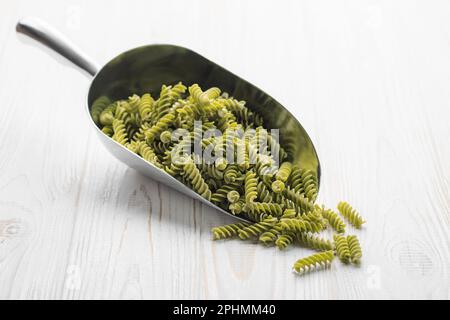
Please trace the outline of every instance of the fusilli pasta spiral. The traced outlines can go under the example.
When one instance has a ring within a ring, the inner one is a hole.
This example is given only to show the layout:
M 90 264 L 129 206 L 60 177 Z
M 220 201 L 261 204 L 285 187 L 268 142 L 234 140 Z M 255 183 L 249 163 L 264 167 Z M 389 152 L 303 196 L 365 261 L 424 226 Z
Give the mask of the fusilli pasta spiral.
M 213 236 L 213 240 L 220 240 L 233 237 L 238 235 L 239 231 L 249 226 L 249 224 L 247 223 L 234 223 L 236 224 L 231 224 L 218 227 L 215 227 L 211 229 Z
M 349 246 L 346 237 L 341 235 L 334 235 L 334 240 L 336 251 L 336 253 L 340 260 L 345 263 L 349 263 L 350 261 L 351 256 Z
M 362 250 L 358 239 L 356 235 L 351 235 L 347 236 L 347 241 L 350 253 L 350 258 L 352 263 L 357 264 L 359 264 L 362 257 Z
M 267 246 L 274 245 L 283 250 L 293 243 L 321 252 L 297 261 L 294 265 L 295 272 L 302 274 L 320 267 L 329 267 L 334 257 L 334 250 L 342 262 L 358 264 L 362 256 L 361 246 L 356 236 L 344 236 L 346 224 L 334 211 L 315 204 L 318 190 L 318 172 L 310 167 L 311 163 L 305 162 L 308 167 L 298 166 L 298 142 L 295 136 L 278 136 L 275 132 L 263 127 L 263 119 L 246 104 L 215 87 L 202 89 L 197 83 L 187 87 L 180 82 L 173 85 L 162 85 L 158 98 L 154 99 L 150 93 L 134 94 L 113 102 L 106 96 L 101 96 L 93 101 L 90 112 L 93 120 L 103 133 L 176 179 L 219 207 L 253 223 L 238 223 L 212 228 L 213 240 L 237 237 L 243 241 L 252 238 Z M 340 202 L 337 209 L 357 229 L 366 221 L 346 202 Z M 317 234 L 329 225 L 337 232 L 333 242 Z M 146 88 L 138 88 L 142 93 Z
M 333 251 L 329 250 L 324 252 L 317 253 L 307 257 L 300 259 L 296 261 L 293 267 L 294 272 L 300 275 L 316 270 L 327 268 L 329 268 L 334 258 Z
M 338 209 L 342 216 L 344 216 L 349 222 L 351 224 L 355 227 L 359 229 L 361 228 L 362 224 L 364 224 L 366 221 L 360 216 L 358 212 L 354 209 L 346 202 L 341 201 L 337 206 Z

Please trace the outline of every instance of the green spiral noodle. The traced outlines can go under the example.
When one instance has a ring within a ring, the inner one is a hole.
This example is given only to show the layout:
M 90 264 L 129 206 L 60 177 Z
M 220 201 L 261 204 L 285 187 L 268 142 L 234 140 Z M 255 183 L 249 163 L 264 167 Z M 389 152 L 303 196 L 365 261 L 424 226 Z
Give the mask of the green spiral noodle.
M 282 161 L 288 158 L 288 155 L 286 151 L 281 147 L 279 143 L 272 135 L 273 134 L 269 134 L 268 136 L 267 134 L 267 143 L 269 147 L 270 145 L 270 151 L 271 155 L 275 158 L 278 158 L 278 161 Z
M 237 165 L 229 165 L 224 172 L 224 176 L 223 176 L 225 183 L 233 183 L 237 181 L 242 181 L 244 178 L 243 174 L 242 174 Z
M 265 245 L 267 246 L 275 244 L 275 242 L 281 234 L 282 233 L 282 229 L 280 225 L 276 225 L 267 231 L 262 233 L 259 237 L 259 241 Z
M 240 231 L 244 228 L 248 227 L 251 224 L 245 223 L 234 223 L 236 224 L 231 224 L 212 228 L 211 231 L 213 235 L 213 240 L 220 240 L 230 238 L 237 236 Z
M 318 183 L 317 182 L 317 176 L 315 172 L 311 170 L 306 170 L 302 172 L 302 189 L 303 193 L 309 200 L 314 202 L 316 200 L 317 196 Z
M 209 98 L 207 93 L 203 92 L 199 85 L 197 84 L 193 84 L 195 85 L 190 86 L 188 90 L 194 102 L 198 104 L 201 107 L 207 106 L 210 102 L 210 98 Z
M 279 180 L 275 180 L 277 181 L 272 182 L 271 188 L 273 192 L 279 194 L 283 192 L 285 188 L 285 184 L 281 181 Z
M 303 193 L 298 190 L 302 191 L 302 170 L 299 166 L 295 165 L 292 168 L 291 173 L 288 180 L 290 187 L 294 192 Z
M 222 171 L 226 169 L 228 164 L 226 159 L 224 158 L 217 158 L 215 161 L 215 165 L 217 168 L 217 169 Z
M 322 230 L 326 229 L 328 225 L 328 221 L 324 218 L 322 214 L 324 210 L 323 208 L 317 205 L 316 205 L 313 210 L 310 211 L 305 214 L 302 215 L 301 218 L 312 223 L 314 223 L 321 227 Z
M 118 119 L 123 121 L 126 126 L 129 126 L 136 125 L 136 117 L 133 117 L 129 110 L 131 109 L 128 102 L 126 101 L 118 101 L 117 104 L 114 115 L 115 119 Z
M 243 123 L 244 126 L 249 127 L 247 126 L 255 127 L 262 126 L 263 122 L 262 117 L 259 115 L 254 113 L 248 109 L 245 105 L 245 101 L 238 101 L 235 99 L 229 98 L 231 99 L 221 99 L 220 101 L 221 105 L 225 106 L 229 110 L 232 112 L 239 122 Z
M 170 130 L 166 130 L 162 132 L 161 133 L 159 139 L 163 144 L 169 144 L 172 140 L 172 134 Z
M 313 234 L 307 233 L 297 233 L 297 239 L 300 244 L 306 247 L 320 251 L 324 251 L 333 250 L 333 245 L 331 241 Z
M 126 144 L 126 147 L 131 151 L 134 153 L 139 154 L 139 142 L 133 141 L 129 142 L 131 143 Z
M 125 125 L 123 121 L 118 119 L 114 119 L 112 125 L 113 131 L 114 133 L 112 137 L 114 140 L 123 145 L 125 145 L 128 143 L 128 139 Z
M 149 93 L 145 93 L 147 94 L 142 95 L 138 108 L 139 114 L 142 120 L 144 121 L 148 121 L 153 111 L 154 106 L 155 102 L 151 95 Z
M 176 111 L 179 115 L 179 118 L 180 124 L 185 124 L 178 127 L 182 127 L 186 129 L 190 129 L 190 128 L 193 123 L 192 119 L 198 119 L 205 114 L 205 109 L 196 104 L 190 103 L 188 102 L 182 105 L 181 106 L 181 107 L 176 109 Z
M 297 211 L 296 213 L 295 209 L 290 208 L 286 208 L 283 212 L 281 218 L 298 218 Z
M 230 210 L 232 214 L 237 215 L 241 214 L 242 212 L 246 210 L 245 205 L 245 201 L 243 197 L 241 197 L 238 201 L 229 205 L 229 210 Z
M 292 201 L 296 206 L 300 212 L 305 213 L 310 211 L 314 209 L 314 205 L 309 199 L 305 197 L 301 194 L 297 193 L 289 187 L 287 187 L 284 192 L 284 195 L 287 199 Z
M 216 138 L 216 142 L 214 148 L 215 154 L 224 157 L 228 160 L 232 160 L 233 164 L 235 161 L 235 153 L 236 145 L 235 140 L 236 142 L 237 136 L 236 138 L 238 128 L 234 125 L 228 130 L 222 129 L 219 122 L 217 128 L 223 133 L 221 137 Z
M 335 234 L 334 237 L 334 242 L 336 250 L 336 254 L 341 261 L 345 263 L 349 263 L 351 258 L 351 255 L 348 242 L 346 237 L 344 236 Z
M 119 102 L 115 102 L 106 107 L 100 114 L 99 119 L 100 124 L 104 126 L 111 126 L 113 122 L 114 118 L 115 111 L 118 103 Z
M 227 197 L 228 193 L 235 190 L 239 187 L 239 183 L 236 182 L 231 184 L 226 184 L 220 187 L 211 197 L 211 201 L 216 204 L 220 204 L 224 203 L 227 199 Z
M 216 181 L 220 181 L 224 179 L 224 170 L 223 170 L 219 167 L 213 163 L 213 164 L 206 163 L 205 159 L 203 158 L 197 157 L 197 155 L 194 155 L 198 167 L 204 175 L 205 175 L 216 180 Z
M 112 127 L 113 126 L 104 126 L 101 130 L 103 133 L 110 137 L 112 137 L 114 133 L 114 131 Z
M 284 249 L 294 244 L 318 251 L 315 255 L 298 260 L 293 267 L 296 272 L 304 273 L 319 267 L 329 266 L 334 257 L 333 252 L 345 263 L 359 264 L 362 256 L 361 246 L 356 236 L 344 236 L 346 225 L 337 213 L 316 203 L 319 182 L 317 169 L 311 167 L 308 159 L 299 159 L 298 155 L 302 152 L 298 136 L 287 134 L 278 137 L 277 133 L 264 125 L 262 116 L 256 112 L 262 106 L 249 104 L 236 98 L 216 87 L 201 88 L 198 84 L 191 84 L 187 87 L 182 82 L 162 85 L 159 95 L 153 95 L 155 90 L 135 85 L 140 94 L 129 94 L 113 102 L 106 96 L 100 96 L 93 100 L 90 112 L 93 121 L 103 133 L 143 159 L 168 174 L 218 207 L 251 223 L 238 223 L 212 228 L 213 240 L 225 239 L 235 237 L 242 240 L 253 239 L 264 246 L 274 246 Z M 339 202 L 338 209 L 344 218 L 358 229 L 365 221 L 347 202 Z M 320 234 L 329 226 L 337 233 L 331 241 Z M 247 94 L 243 88 L 229 86 L 233 94 Z M 257 104 L 260 98 L 249 96 L 249 102 Z M 263 111 L 270 115 L 270 109 Z
M 292 163 L 288 162 L 283 162 L 280 167 L 277 173 L 276 174 L 276 179 L 282 182 L 286 182 L 288 179 L 291 173 L 292 169 Z
M 238 236 L 243 240 L 249 239 L 253 237 L 257 237 L 262 233 L 269 230 L 270 229 L 278 222 L 277 218 L 275 218 L 270 216 L 260 222 L 255 223 L 240 230 L 239 231 Z
M 244 136 L 243 140 L 245 141 L 246 153 L 248 154 L 248 158 L 250 163 L 252 166 L 252 167 L 256 164 L 259 159 L 259 156 L 257 148 L 251 142 L 249 137 L 248 136 Z
M 277 249 L 283 250 L 285 249 L 294 242 L 295 237 L 295 233 L 291 232 L 284 232 L 283 230 L 283 232 L 278 238 L 275 242 L 275 245 L 279 248 Z
M 167 152 L 169 153 L 166 153 L 167 159 L 164 160 L 165 164 L 164 171 L 175 177 L 177 177 L 181 176 L 184 172 L 183 170 L 184 166 L 188 161 L 188 160 L 187 156 L 181 155 L 177 155 L 174 157 L 170 156 L 173 154 L 171 152 Z
M 330 267 L 334 257 L 333 251 L 329 250 L 329 251 L 320 252 L 298 260 L 294 264 L 293 271 L 300 275 L 316 270 L 325 269 Z
M 226 132 L 228 130 L 233 130 L 237 129 L 238 126 L 236 117 L 230 111 L 225 108 L 222 108 L 222 109 L 218 111 L 218 115 L 217 126 L 222 132 Z
M 358 239 L 356 235 L 351 235 L 347 236 L 347 241 L 350 253 L 350 258 L 351 262 L 355 264 L 359 264 L 362 257 L 362 250 Z
M 142 141 L 138 142 L 133 142 L 138 145 L 137 149 L 137 153 L 143 158 L 147 161 L 151 163 L 159 168 L 163 168 L 163 167 L 154 151 L 146 142 Z
M 135 116 L 139 108 L 141 98 L 138 95 L 134 94 L 128 98 L 127 105 L 125 106 L 127 111 L 134 116 Z
M 92 104 L 91 111 L 91 116 L 94 122 L 98 125 L 100 120 L 100 115 L 107 106 L 111 104 L 111 103 L 110 99 L 106 96 L 101 96 L 95 100 Z
M 141 123 L 141 124 L 137 129 L 137 130 L 132 138 L 132 140 L 137 141 L 141 141 L 145 139 L 145 132 L 149 130 L 151 126 L 147 123 Z
M 235 142 L 236 152 L 238 156 L 237 155 L 237 160 L 236 160 L 241 171 L 247 171 L 252 165 L 250 161 L 249 154 L 247 149 L 247 145 L 244 140 L 240 139 L 236 139 Z
M 339 217 L 337 213 L 330 209 L 324 209 L 322 213 L 323 217 L 327 220 L 330 226 L 338 233 L 345 233 L 345 228 L 346 226 L 343 220 Z
M 283 230 L 298 233 L 306 232 L 317 233 L 323 230 L 323 226 L 318 223 L 313 222 L 309 221 L 299 218 L 282 218 L 280 221 L 280 225 L 282 226 Z
M 179 83 L 174 86 L 167 86 L 163 85 L 160 94 L 160 98 L 156 102 L 155 109 L 153 113 L 153 119 L 152 123 L 156 123 L 159 119 L 163 117 L 170 112 L 172 105 L 180 99 L 186 90 L 186 88 L 183 84 Z
M 160 118 L 157 123 L 145 132 L 145 138 L 147 143 L 150 144 L 154 141 L 154 139 L 167 129 L 174 120 L 176 116 L 172 113 L 167 113 L 167 114 Z
M 240 195 L 238 191 L 234 190 L 231 191 L 227 193 L 227 198 L 230 204 L 235 203 L 239 201 L 240 197 Z
M 257 187 L 258 181 L 255 173 L 251 171 L 247 171 L 245 177 L 245 200 L 247 204 L 249 204 L 255 201 L 257 197 Z
M 191 158 L 186 164 L 185 163 L 183 168 L 184 172 L 184 175 L 192 184 L 194 190 L 203 197 L 208 200 L 212 199 L 211 198 L 211 192 L 208 186 L 203 179 L 199 170 L 195 165 Z
M 205 92 L 205 94 L 209 100 L 212 100 L 217 98 L 221 95 L 221 91 L 220 89 L 216 87 L 214 87 L 207 89 Z
M 164 143 L 161 141 L 155 141 L 151 143 L 151 146 L 155 151 L 158 155 L 159 158 L 164 159 L 166 152 L 171 152 L 173 149 L 173 145 L 165 143 Z
M 362 225 L 366 222 L 359 214 L 356 210 L 351 207 L 347 202 L 342 201 L 338 203 L 337 207 L 342 216 L 346 218 L 355 228 L 360 229 Z
M 247 202 L 247 207 L 248 205 L 249 212 L 257 216 L 258 215 L 266 214 L 267 215 L 271 215 L 276 217 L 280 217 L 282 215 L 283 211 L 283 206 L 277 203 L 271 203 L 251 202 Z
M 271 187 L 275 173 L 276 169 L 273 165 L 273 161 L 271 160 L 269 156 L 258 155 L 255 166 L 255 170 L 259 178 L 269 187 Z
M 300 194 L 307 198 L 311 201 L 314 202 L 317 196 L 318 183 L 317 182 L 317 175 L 315 171 L 310 170 L 306 169 L 302 169 L 297 166 L 293 166 L 291 174 L 289 180 L 290 188 L 295 192 Z
M 259 183 L 258 181 L 257 190 L 258 198 L 259 202 L 264 202 L 268 203 L 272 202 L 272 197 L 271 193 L 262 181 L 260 181 Z

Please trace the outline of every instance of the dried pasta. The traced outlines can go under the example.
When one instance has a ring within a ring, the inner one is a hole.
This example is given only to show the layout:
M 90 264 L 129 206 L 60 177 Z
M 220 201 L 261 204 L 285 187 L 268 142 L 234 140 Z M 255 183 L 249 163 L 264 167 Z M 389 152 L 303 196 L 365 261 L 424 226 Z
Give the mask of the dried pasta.
M 263 117 L 249 108 L 245 103 L 214 87 L 205 90 L 197 84 L 186 87 L 182 82 L 172 85 L 163 85 L 159 93 L 149 92 L 115 101 L 106 96 L 101 96 L 92 102 L 91 115 L 94 122 L 104 134 L 138 155 L 156 168 L 164 171 L 185 184 L 201 196 L 223 209 L 248 221 L 215 227 L 211 230 L 214 240 L 233 238 L 244 240 L 252 239 L 264 245 L 285 249 L 299 245 L 319 252 L 296 261 L 293 268 L 296 273 L 303 274 L 318 268 L 330 267 L 335 254 L 342 262 L 359 264 L 363 255 L 358 238 L 354 235 L 344 236 L 346 224 L 334 211 L 315 204 L 318 192 L 318 173 L 310 168 L 302 168 L 301 164 L 294 163 L 290 152 L 295 137 L 285 137 L 283 145 L 274 134 L 264 127 Z M 337 207 L 342 216 L 358 229 L 366 222 L 347 202 L 340 202 Z M 319 234 L 329 225 L 336 233 L 332 242 Z M 209 155 L 210 159 L 197 155 L 198 151 Z

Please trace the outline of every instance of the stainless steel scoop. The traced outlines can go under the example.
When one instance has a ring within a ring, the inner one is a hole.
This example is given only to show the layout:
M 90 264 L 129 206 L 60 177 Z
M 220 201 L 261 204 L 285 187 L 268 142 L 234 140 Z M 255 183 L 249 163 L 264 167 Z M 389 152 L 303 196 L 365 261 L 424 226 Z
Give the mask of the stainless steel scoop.
M 267 129 L 280 129 L 280 141 L 282 145 L 288 145 L 294 162 L 304 168 L 317 170 L 320 182 L 320 166 L 318 157 L 310 138 L 298 121 L 291 113 L 273 98 L 255 86 L 200 55 L 186 48 L 173 45 L 161 44 L 148 45 L 132 49 L 120 54 L 100 68 L 86 55 L 72 44 L 61 34 L 40 20 L 29 18 L 21 20 L 17 23 L 16 30 L 42 43 L 68 59 L 94 77 L 92 81 L 87 95 L 86 110 L 93 128 L 97 133 L 100 140 L 113 155 L 124 163 L 149 177 L 167 185 L 224 213 L 243 220 L 222 209 L 205 199 L 189 188 L 168 174 L 154 166 L 107 136 L 96 126 L 90 115 L 90 108 L 94 100 L 102 95 L 108 96 L 111 100 L 115 100 L 127 97 L 135 93 L 140 94 L 147 92 L 157 96 L 162 84 L 169 84 L 181 81 L 186 84 L 198 83 L 202 88 L 218 87 L 240 100 L 245 100 L 250 109 L 262 115 Z

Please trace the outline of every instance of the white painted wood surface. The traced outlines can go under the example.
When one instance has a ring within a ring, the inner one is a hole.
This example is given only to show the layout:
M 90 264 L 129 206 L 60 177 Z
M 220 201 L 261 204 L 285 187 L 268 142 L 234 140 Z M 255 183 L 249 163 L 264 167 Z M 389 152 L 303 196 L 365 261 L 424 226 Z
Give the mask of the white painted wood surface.
M 224 1 L 31 1 L 1 0 L 0 10 L 0 299 L 106 299 L 111 298 L 214 299 L 275 298 L 286 299 L 405 298 L 422 299 L 449 298 L 450 154 L 450 1 L 361 1 Z M 296 114 L 315 142 L 324 169 L 319 201 L 334 206 L 340 198 L 350 201 L 368 220 L 367 228 L 359 232 L 364 251 L 362 267 L 356 268 L 334 263 L 332 271 L 316 273 L 300 278 L 290 272 L 293 262 L 310 251 L 294 248 L 285 252 L 239 241 L 211 242 L 209 228 L 232 220 L 168 188 L 142 176 L 115 160 L 98 142 L 84 114 L 83 106 L 89 79 L 64 60 L 14 32 L 15 21 L 24 16 L 38 16 L 60 29 L 101 63 L 123 50 L 151 42 L 166 42 L 190 47 L 263 88 Z

